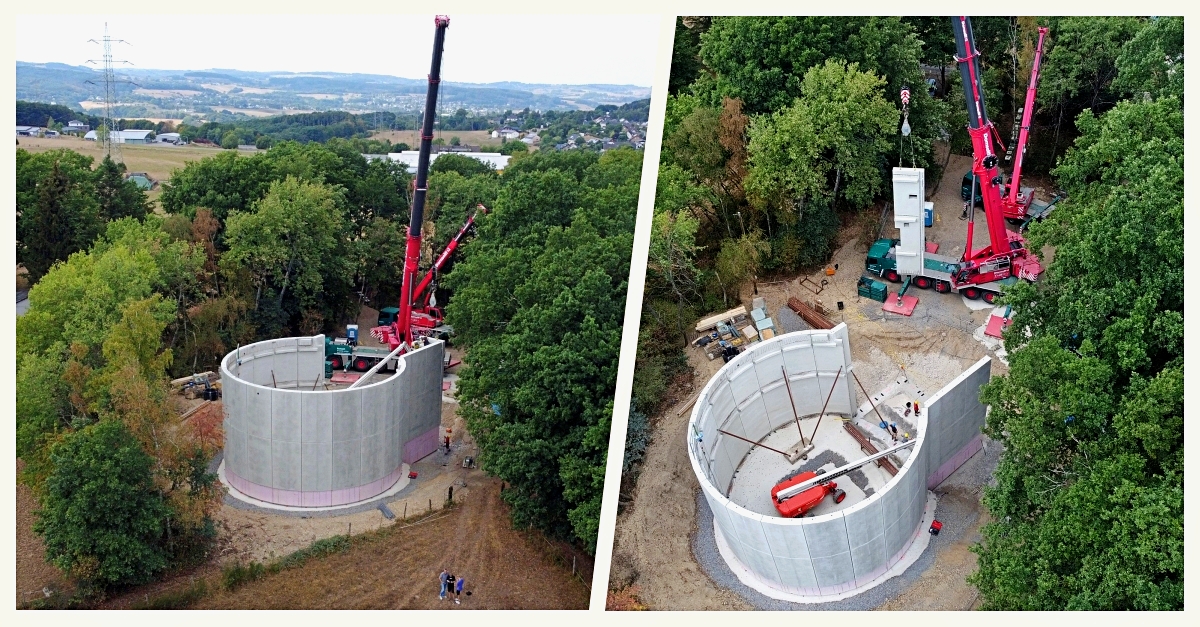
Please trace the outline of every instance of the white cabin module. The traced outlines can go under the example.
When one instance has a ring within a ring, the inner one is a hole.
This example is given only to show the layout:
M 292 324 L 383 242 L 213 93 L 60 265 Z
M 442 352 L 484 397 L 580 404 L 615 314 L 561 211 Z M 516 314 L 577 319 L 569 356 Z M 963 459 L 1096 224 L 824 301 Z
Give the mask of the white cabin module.
M 894 216 L 894 226 L 900 230 L 900 244 L 895 248 L 896 270 L 901 275 L 923 275 L 925 250 L 924 218 L 925 200 L 925 173 L 923 168 L 893 168 Z

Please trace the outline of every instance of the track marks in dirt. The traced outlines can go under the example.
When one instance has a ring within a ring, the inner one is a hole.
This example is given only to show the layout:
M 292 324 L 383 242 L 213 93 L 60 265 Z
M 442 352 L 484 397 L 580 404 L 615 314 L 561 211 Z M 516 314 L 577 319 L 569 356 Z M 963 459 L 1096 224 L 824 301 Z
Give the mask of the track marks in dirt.
M 490 479 L 474 484 L 471 498 L 446 512 L 407 526 L 400 525 L 358 540 L 347 552 L 309 561 L 305 566 L 268 576 L 231 592 L 219 591 L 202 600 L 197 608 L 269 609 L 586 609 L 590 593 L 581 581 L 547 555 L 543 547 L 510 526 L 507 510 L 499 497 L 499 481 Z M 462 606 L 438 599 L 438 575 L 443 567 L 466 577 L 466 589 L 473 593 L 462 598 Z

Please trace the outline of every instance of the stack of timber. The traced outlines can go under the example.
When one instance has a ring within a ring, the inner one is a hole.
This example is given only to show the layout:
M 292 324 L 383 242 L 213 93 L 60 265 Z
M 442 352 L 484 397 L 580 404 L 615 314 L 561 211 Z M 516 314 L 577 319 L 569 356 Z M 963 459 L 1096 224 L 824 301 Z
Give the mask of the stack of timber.
M 831 329 L 835 326 L 831 321 L 811 306 L 794 297 L 789 297 L 787 303 L 789 308 L 795 312 L 811 326 L 815 329 L 822 329 L 826 330 Z

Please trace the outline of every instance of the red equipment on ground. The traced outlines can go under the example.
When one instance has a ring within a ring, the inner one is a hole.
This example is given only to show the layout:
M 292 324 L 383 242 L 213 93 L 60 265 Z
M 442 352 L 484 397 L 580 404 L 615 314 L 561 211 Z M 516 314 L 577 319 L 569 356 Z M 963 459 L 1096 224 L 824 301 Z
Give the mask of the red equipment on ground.
M 956 288 L 998 281 L 1014 276 L 1035 282 L 1042 270 L 1038 257 L 1027 249 L 1024 238 L 1006 227 L 1002 194 L 1003 180 L 997 168 L 999 160 L 993 149 L 994 127 L 986 114 L 982 76 L 969 17 L 961 16 L 952 18 L 959 68 L 968 112 L 969 126 L 974 158 L 972 171 L 981 188 L 990 241 L 990 245 L 978 250 L 972 250 L 974 209 L 971 205 L 971 218 L 968 222 L 966 249 L 958 269 L 951 278 Z M 1032 115 L 1032 98 L 1036 91 L 1032 86 L 1027 98 L 1026 118 Z M 1022 132 L 1022 143 L 1018 150 L 1018 165 L 1024 149 L 1023 143 L 1027 133 L 1026 127 Z M 1014 191 L 1011 195 L 1016 200 L 1020 194 Z M 1014 181 L 1014 188 L 1019 187 L 1019 181 Z M 1032 81 L 1036 81 L 1036 69 Z M 1033 200 L 1030 194 L 1026 201 Z
M 414 338 L 412 327 L 415 282 L 421 248 L 421 229 L 427 191 L 427 183 L 438 89 L 440 81 L 440 70 L 445 33 L 449 23 L 449 16 L 440 15 L 435 17 L 435 33 L 431 69 L 428 79 L 427 97 L 424 112 L 414 194 L 406 245 L 401 293 L 399 307 L 400 311 L 396 321 L 390 325 L 372 329 L 372 333 L 394 351 L 402 345 L 412 346 Z
M 846 497 L 845 491 L 837 488 L 837 484 L 831 481 L 819 484 L 800 493 L 780 501 L 777 496 L 780 491 L 792 486 L 817 477 L 819 473 L 812 471 L 806 471 L 776 485 L 771 491 L 772 500 L 776 508 L 783 517 L 792 518 L 802 517 L 822 502 L 826 496 L 833 494 L 835 503 L 841 503 Z

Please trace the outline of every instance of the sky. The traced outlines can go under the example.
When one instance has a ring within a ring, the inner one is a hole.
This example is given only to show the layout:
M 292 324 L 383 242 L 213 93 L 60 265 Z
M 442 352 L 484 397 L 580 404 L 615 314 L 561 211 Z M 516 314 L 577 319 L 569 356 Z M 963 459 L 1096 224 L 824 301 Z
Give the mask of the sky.
M 434 29 L 432 13 L 419 15 L 73 15 L 16 15 L 16 60 L 35 63 L 56 62 L 79 66 L 102 58 L 102 46 L 87 41 L 102 38 L 106 22 L 110 36 L 130 43 L 113 45 L 113 57 L 143 69 L 198 70 L 215 68 L 251 71 L 351 72 L 422 78 L 429 73 Z M 652 86 L 657 49 L 658 15 L 511 15 L 452 14 L 444 49 L 442 73 L 444 81 L 479 83 L 506 81 L 557 84 L 607 83 Z

